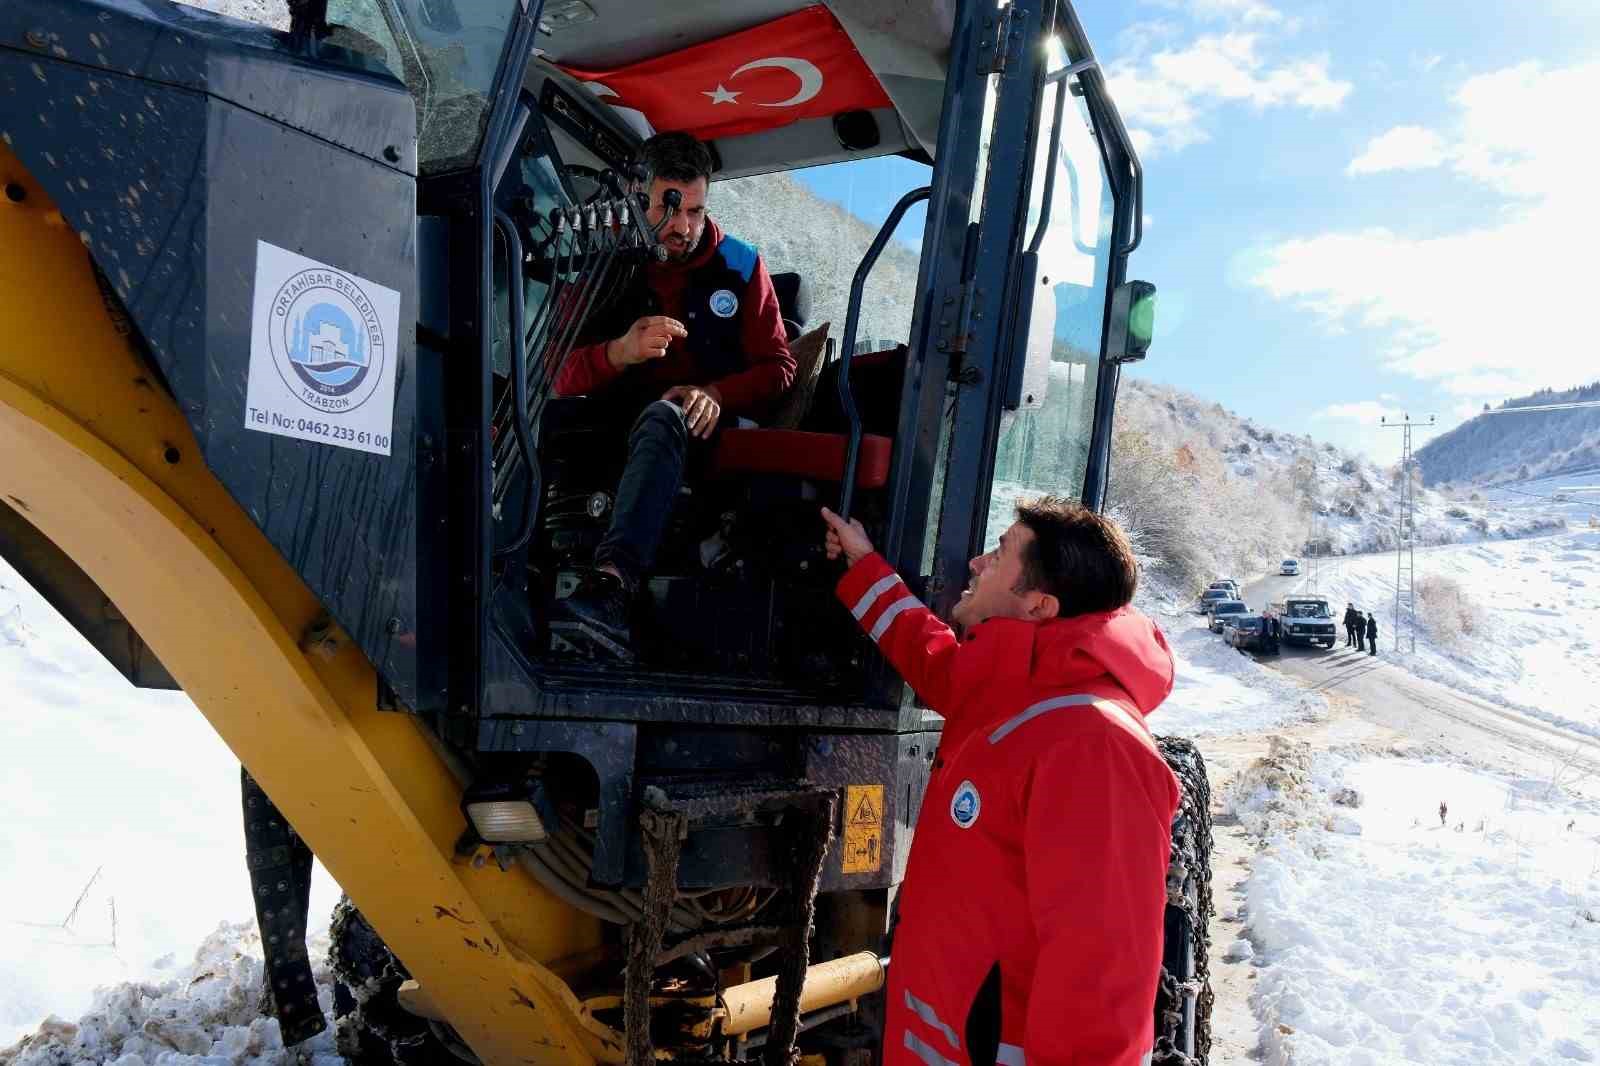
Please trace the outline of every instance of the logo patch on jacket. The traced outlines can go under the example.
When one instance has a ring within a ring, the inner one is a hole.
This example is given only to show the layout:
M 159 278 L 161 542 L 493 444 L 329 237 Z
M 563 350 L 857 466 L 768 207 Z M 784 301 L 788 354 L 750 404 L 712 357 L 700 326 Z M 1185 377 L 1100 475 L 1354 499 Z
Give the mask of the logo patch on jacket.
M 724 318 L 731 318 L 737 313 L 739 303 L 738 298 L 730 289 L 719 289 L 712 294 L 709 300 L 709 308 L 716 316 Z
M 963 829 L 970 828 L 978 819 L 981 809 L 981 798 L 975 786 L 968 780 L 961 783 L 953 794 L 950 807 L 950 816 L 957 826 Z

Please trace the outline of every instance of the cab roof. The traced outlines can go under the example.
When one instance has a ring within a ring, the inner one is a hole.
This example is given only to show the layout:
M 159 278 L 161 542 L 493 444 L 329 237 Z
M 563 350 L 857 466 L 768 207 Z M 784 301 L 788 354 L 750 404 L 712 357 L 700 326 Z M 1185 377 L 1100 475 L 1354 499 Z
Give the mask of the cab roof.
M 838 24 L 887 99 L 888 106 L 867 107 L 877 125 L 878 144 L 866 148 L 848 148 L 841 144 L 830 117 L 815 117 L 774 125 L 766 130 L 713 139 L 724 177 L 893 153 L 905 153 L 931 160 L 936 142 L 955 13 L 955 0 L 829 0 L 824 5 L 807 0 L 673 0 L 548 0 L 543 9 L 535 63 L 546 74 L 562 80 L 565 71 L 607 71 L 671 57 L 692 48 L 769 25 L 809 9 L 824 8 Z M 729 72 L 759 56 L 729 55 Z

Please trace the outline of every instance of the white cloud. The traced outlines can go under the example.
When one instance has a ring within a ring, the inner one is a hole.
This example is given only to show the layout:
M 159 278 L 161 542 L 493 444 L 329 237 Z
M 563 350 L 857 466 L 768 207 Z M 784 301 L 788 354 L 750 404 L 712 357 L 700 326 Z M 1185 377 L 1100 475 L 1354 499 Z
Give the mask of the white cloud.
M 1290 107 L 1319 111 L 1337 109 L 1352 90 L 1350 83 L 1337 80 L 1329 73 L 1327 56 L 1276 62 L 1266 59 L 1263 34 L 1239 30 L 1202 36 L 1184 46 L 1164 48 L 1147 55 L 1121 59 L 1107 68 L 1112 96 L 1140 140 L 1141 150 L 1151 154 L 1177 150 L 1208 139 L 1205 117 L 1221 103 L 1243 103 L 1257 108 Z
M 1362 401 L 1329 405 L 1317 411 L 1314 417 L 1324 420 L 1342 420 L 1374 425 L 1379 424 L 1381 419 L 1386 417 L 1392 419 L 1399 417 L 1401 412 L 1394 406 L 1376 401 Z
M 1327 322 L 1381 329 L 1389 335 L 1379 346 L 1388 369 L 1437 384 L 1446 392 L 1464 399 L 1499 398 L 1546 386 L 1563 387 L 1594 378 L 1597 363 L 1585 315 L 1593 301 L 1587 290 L 1595 249 L 1600 246 L 1600 199 L 1592 193 L 1592 176 L 1600 166 L 1600 146 L 1583 134 L 1573 102 L 1600 98 L 1600 63 L 1553 70 L 1527 63 L 1470 79 L 1455 93 L 1456 119 L 1442 136 L 1448 164 L 1457 176 L 1500 195 L 1502 203 L 1474 226 L 1445 234 L 1417 236 L 1385 227 L 1327 232 L 1280 243 L 1268 249 L 1251 281 L 1275 297 L 1293 302 Z
M 1271 5 L 1260 0 L 1158 0 L 1162 6 L 1187 12 L 1196 18 L 1253 25 L 1279 24 L 1285 21 L 1284 15 Z
M 1370 141 L 1365 151 L 1348 165 L 1346 173 L 1352 175 L 1372 174 L 1393 170 L 1411 170 L 1426 169 L 1442 165 L 1449 156 L 1445 141 L 1435 132 L 1419 126 L 1397 126 Z

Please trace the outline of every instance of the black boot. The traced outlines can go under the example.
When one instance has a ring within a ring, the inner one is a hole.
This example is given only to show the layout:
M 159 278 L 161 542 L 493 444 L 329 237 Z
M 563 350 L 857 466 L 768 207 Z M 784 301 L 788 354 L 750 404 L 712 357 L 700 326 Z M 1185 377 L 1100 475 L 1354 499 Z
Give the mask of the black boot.
M 629 583 L 605 570 L 595 569 L 586 574 L 571 595 L 555 604 L 556 617 L 550 622 L 553 635 L 582 654 L 596 655 L 626 662 L 633 661 L 631 619 L 634 595 Z

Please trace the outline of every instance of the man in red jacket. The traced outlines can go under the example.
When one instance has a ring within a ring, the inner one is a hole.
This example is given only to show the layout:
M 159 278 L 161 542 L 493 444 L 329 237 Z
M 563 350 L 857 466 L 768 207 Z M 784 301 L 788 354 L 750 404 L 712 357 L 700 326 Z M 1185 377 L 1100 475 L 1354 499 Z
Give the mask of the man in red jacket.
M 970 584 L 952 614 L 962 638 L 915 599 L 854 521 L 846 525 L 825 508 L 828 553 L 851 563 L 837 594 L 925 704 L 945 716 L 944 733 L 920 810 L 905 879 L 898 896 L 885 1029 L 885 1063 L 1134 1066 L 1150 1061 L 1172 822 L 1180 790 L 1142 721 L 1172 690 L 1174 659 L 1154 623 L 1129 606 L 1138 577 L 1129 541 L 1113 522 L 1075 504 L 1049 497 L 1017 506 L 1017 518 L 993 551 L 972 560 Z
M 795 370 L 771 278 L 755 248 L 725 233 L 705 213 L 713 162 L 708 149 L 688 133 L 665 133 L 649 139 L 641 148 L 650 223 L 660 226 L 668 261 L 648 264 L 628 291 L 614 295 L 586 326 L 585 333 L 599 340 L 575 349 L 558 372 L 554 388 L 558 395 L 590 394 L 604 401 L 602 418 L 627 428 L 627 460 L 616 495 L 610 527 L 596 552 L 595 568 L 560 606 L 563 617 L 555 627 L 595 649 L 621 657 L 631 655 L 630 610 L 639 580 L 649 572 L 692 452 L 706 449 L 722 422 L 734 416 L 761 418 L 792 383 Z M 676 211 L 666 208 L 665 193 L 675 190 L 682 199 Z

